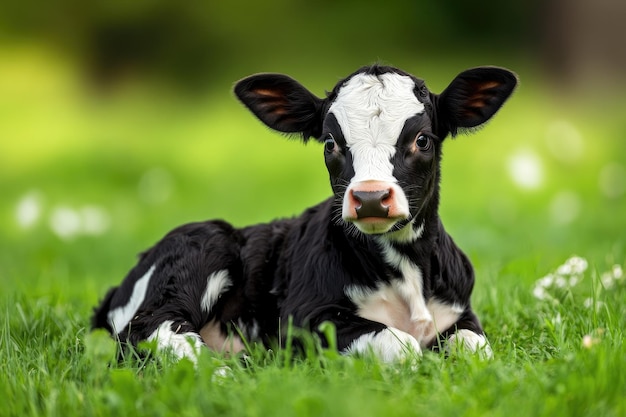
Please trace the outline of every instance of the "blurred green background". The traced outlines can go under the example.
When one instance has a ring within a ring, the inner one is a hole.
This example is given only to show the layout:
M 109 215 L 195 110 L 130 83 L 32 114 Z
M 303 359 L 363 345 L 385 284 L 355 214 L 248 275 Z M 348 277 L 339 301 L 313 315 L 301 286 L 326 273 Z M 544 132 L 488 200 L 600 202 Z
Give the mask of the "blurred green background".
M 485 128 L 470 136 L 449 140 L 445 147 L 441 215 L 448 229 L 481 271 L 506 276 L 507 268 L 522 261 L 532 266 L 519 285 L 528 285 L 573 253 L 588 257 L 600 267 L 624 262 L 626 237 L 626 49 L 623 45 L 626 3 L 615 1 L 551 0 L 510 3 L 490 2 L 393 0 L 377 3 L 342 1 L 235 0 L 224 2 L 137 0 L 133 1 L 23 0 L 0 3 L 0 282 L 6 293 L 22 293 L 74 302 L 78 310 L 85 313 L 110 286 L 118 283 L 133 264 L 135 256 L 175 226 L 191 221 L 220 217 L 240 226 L 295 214 L 331 195 L 320 147 L 313 143 L 304 146 L 267 130 L 235 100 L 231 90 L 235 81 L 254 72 L 287 72 L 319 95 L 360 66 L 378 61 L 394 65 L 425 79 L 431 90 L 439 93 L 458 72 L 476 65 L 505 66 L 517 72 L 522 83 L 512 98 Z

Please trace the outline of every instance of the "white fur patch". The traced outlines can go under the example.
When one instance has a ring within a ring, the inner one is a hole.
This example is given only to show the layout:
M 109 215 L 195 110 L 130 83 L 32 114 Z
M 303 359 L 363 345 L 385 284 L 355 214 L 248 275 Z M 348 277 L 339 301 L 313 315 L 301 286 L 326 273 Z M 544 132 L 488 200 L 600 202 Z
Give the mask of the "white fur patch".
M 421 356 L 421 348 L 418 342 L 409 334 L 397 329 L 391 328 L 387 328 L 377 333 L 375 332 L 365 334 L 354 340 L 346 350 L 347 354 L 363 354 L 371 352 L 382 361 L 386 363 L 391 363 Z
M 384 324 L 390 327 L 399 329 L 413 336 L 423 347 L 429 345 L 439 332 L 443 332 L 455 324 L 465 310 L 465 306 L 447 303 L 432 297 L 426 302 L 423 293 L 423 278 L 420 268 L 392 247 L 387 240 L 380 238 L 379 242 L 383 249 L 383 255 L 386 262 L 400 271 L 402 275 L 402 279 L 394 280 L 387 284 L 381 284 L 375 289 L 357 286 L 346 287 L 345 293 L 357 307 L 357 314 L 361 317 Z M 421 226 L 416 233 L 421 233 Z
M 209 313 L 218 299 L 232 284 L 231 280 L 229 278 L 227 270 L 221 270 L 208 275 L 206 288 L 201 300 L 201 308 L 207 313 Z
M 392 183 L 397 182 L 393 175 L 393 167 L 391 160 L 396 151 L 395 146 L 406 120 L 424 111 L 425 107 L 414 94 L 415 82 L 409 77 L 394 73 L 386 73 L 378 76 L 363 74 L 358 74 L 351 78 L 339 91 L 337 97 L 328 111 L 334 114 L 342 130 L 345 139 L 352 155 L 355 175 L 351 182 L 374 180 Z
M 398 269 L 402 275 L 401 279 L 393 280 L 388 284 L 380 285 L 375 289 L 371 289 L 355 286 L 346 287 L 345 293 L 357 307 L 357 314 L 361 317 L 384 324 L 390 327 L 398 329 L 409 334 L 424 347 L 437 335 L 432 315 L 427 306 L 423 293 L 423 281 L 422 274 L 418 266 L 392 248 L 388 243 L 383 243 L 383 255 L 387 263 Z
M 383 250 L 383 255 L 387 263 L 395 267 L 401 272 L 403 279 L 394 283 L 397 292 L 409 307 L 410 315 L 410 319 L 414 327 L 411 333 L 415 333 L 415 337 L 424 345 L 435 337 L 435 331 L 431 314 L 427 308 L 423 292 L 423 278 L 422 273 L 418 266 L 397 251 L 388 243 L 381 239 Z
M 456 323 L 461 315 L 465 310 L 465 308 L 456 304 L 449 304 L 432 298 L 428 300 L 427 307 L 433 317 L 434 324 L 436 332 L 442 332 L 446 330 Z
M 139 279 L 135 283 L 131 296 L 126 304 L 126 305 L 118 307 L 108 312 L 107 316 L 107 320 L 116 335 L 125 328 L 133 317 L 145 299 L 145 295 L 151 278 L 156 268 L 153 264 L 148 271 Z
M 396 328 L 406 332 L 410 332 L 411 326 L 409 307 L 405 300 L 401 297 L 397 288 L 393 285 L 381 285 L 376 289 L 372 289 L 356 286 L 351 286 L 346 288 L 345 293 L 357 307 L 357 315 L 363 318 L 385 324 L 390 327 Z
M 181 359 L 185 357 L 196 363 L 198 354 L 203 345 L 201 338 L 197 333 L 189 332 L 179 334 L 171 330 L 173 322 L 169 320 L 164 322 L 148 337 L 148 341 L 157 341 L 157 350 L 166 352 L 168 351 L 175 355 L 176 358 Z
M 454 352 L 458 350 L 466 350 L 472 353 L 477 353 L 485 359 L 489 359 L 493 358 L 493 352 L 487 340 L 483 335 L 479 335 L 468 329 L 461 329 L 449 337 L 447 348 L 448 352 Z
M 424 220 L 417 229 L 414 229 L 415 218 L 404 227 L 400 230 L 388 233 L 381 237 L 381 239 L 386 239 L 389 241 L 408 244 L 414 242 L 422 237 L 424 230 L 425 225 Z

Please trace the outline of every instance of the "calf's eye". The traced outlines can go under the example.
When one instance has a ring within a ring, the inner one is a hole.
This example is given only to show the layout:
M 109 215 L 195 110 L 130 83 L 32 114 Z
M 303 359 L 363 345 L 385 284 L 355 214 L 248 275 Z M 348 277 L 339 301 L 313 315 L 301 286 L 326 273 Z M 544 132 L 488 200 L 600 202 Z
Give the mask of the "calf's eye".
M 430 149 L 432 141 L 431 140 L 428 136 L 421 133 L 419 134 L 418 134 L 415 140 L 415 146 L 418 150 L 423 151 L 427 151 Z
M 325 150 L 328 153 L 332 153 L 337 147 L 335 140 L 332 134 L 328 133 L 324 142 Z

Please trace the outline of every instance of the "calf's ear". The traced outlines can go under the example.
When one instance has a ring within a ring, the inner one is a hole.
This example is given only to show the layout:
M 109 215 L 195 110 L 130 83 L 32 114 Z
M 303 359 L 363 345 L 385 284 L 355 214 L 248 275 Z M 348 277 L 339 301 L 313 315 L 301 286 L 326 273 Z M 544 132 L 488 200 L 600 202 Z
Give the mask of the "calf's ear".
M 517 76 L 512 72 L 506 69 L 494 67 L 478 67 L 461 72 L 439 96 L 437 102 L 437 114 L 442 127 L 448 131 L 454 136 L 461 129 L 469 129 L 477 127 L 484 123 L 492 117 L 509 97 L 518 83 Z
M 235 94 L 244 105 L 265 124 L 275 130 L 286 133 L 299 133 L 305 142 L 310 137 L 321 137 L 323 100 L 315 96 L 299 83 L 286 75 L 269 73 L 252 75 L 237 82 L 234 89 Z

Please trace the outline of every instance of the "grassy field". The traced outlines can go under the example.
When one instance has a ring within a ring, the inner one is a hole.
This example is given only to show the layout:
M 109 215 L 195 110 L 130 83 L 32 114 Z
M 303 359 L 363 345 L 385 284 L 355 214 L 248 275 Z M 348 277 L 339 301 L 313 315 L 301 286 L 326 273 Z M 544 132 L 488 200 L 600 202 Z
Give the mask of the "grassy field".
M 482 361 L 460 352 L 449 357 L 426 353 L 416 366 L 383 366 L 370 358 L 350 358 L 312 347 L 305 357 L 294 359 L 282 352 L 253 348 L 245 360 L 202 353 L 196 370 L 187 360 L 175 364 L 166 357 L 128 357 L 118 364 L 116 344 L 105 334 L 89 332 L 89 314 L 107 288 L 118 283 L 133 264 L 136 255 L 175 226 L 193 220 L 224 218 L 239 226 L 294 215 L 330 194 L 319 145 L 300 146 L 266 130 L 233 100 L 229 81 L 203 99 L 187 100 L 166 91 L 145 91 L 138 87 L 101 100 L 82 92 L 70 67 L 36 51 L 14 51 L 0 56 L 0 274 L 0 396 L 0 416 L 218 415 L 247 416 L 479 416 L 626 416 L 626 277 L 626 99 L 618 97 L 553 97 L 528 68 L 517 68 L 523 84 L 514 97 L 488 126 L 470 137 L 459 137 L 445 146 L 441 216 L 448 229 L 475 264 L 478 279 L 472 303 L 482 320 L 494 350 L 494 360 Z M 476 63 L 457 62 L 443 73 L 436 67 L 404 67 L 423 76 L 436 92 L 457 72 Z M 332 73 L 293 74 L 320 93 L 353 67 Z

